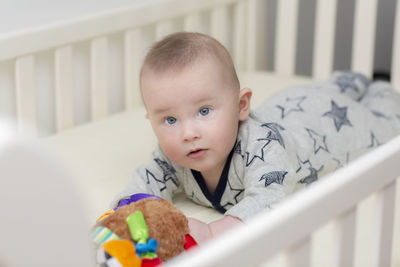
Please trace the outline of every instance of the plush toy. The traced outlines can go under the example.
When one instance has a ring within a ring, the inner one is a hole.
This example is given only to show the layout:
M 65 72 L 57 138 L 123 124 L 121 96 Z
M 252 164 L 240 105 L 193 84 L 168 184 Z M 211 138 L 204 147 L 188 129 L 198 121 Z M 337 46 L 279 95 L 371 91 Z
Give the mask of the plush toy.
M 98 263 L 107 266 L 121 266 L 125 267 L 130 266 L 155 266 L 183 252 L 184 250 L 196 245 L 195 241 L 189 234 L 188 220 L 184 214 L 172 204 L 168 201 L 148 194 L 136 194 L 127 199 L 122 200 L 118 208 L 108 211 L 99 218 L 93 234 L 93 239 L 99 247 L 97 258 Z

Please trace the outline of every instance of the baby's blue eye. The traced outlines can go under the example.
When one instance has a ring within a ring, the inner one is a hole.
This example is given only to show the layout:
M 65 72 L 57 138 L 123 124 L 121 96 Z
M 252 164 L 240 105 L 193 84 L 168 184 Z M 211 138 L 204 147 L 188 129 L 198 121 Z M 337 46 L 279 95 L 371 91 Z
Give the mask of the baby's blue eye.
M 210 110 L 209 108 L 204 108 L 200 109 L 199 113 L 201 116 L 205 116 L 209 114 Z
M 173 117 L 169 117 L 166 119 L 166 123 L 171 125 L 176 123 L 176 119 Z

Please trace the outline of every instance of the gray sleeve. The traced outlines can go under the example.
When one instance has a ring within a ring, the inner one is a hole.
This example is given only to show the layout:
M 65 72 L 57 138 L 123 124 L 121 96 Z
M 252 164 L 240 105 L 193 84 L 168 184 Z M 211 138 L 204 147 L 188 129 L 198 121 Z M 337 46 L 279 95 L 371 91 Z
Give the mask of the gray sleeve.
M 260 213 L 271 210 L 275 205 L 279 203 L 287 196 L 291 193 L 288 187 L 284 185 L 272 184 L 268 187 L 255 186 L 245 190 L 246 192 L 244 198 L 237 204 L 228 210 L 224 215 L 229 215 L 240 218 L 242 221 L 246 221 L 251 218 Z
M 150 162 L 146 165 L 143 165 L 136 169 L 131 180 L 125 189 L 116 196 L 111 203 L 112 208 L 116 207 L 121 199 L 123 199 L 137 193 L 149 193 L 163 198 L 172 202 L 172 197 L 176 191 L 180 188 L 181 182 L 178 178 L 182 172 L 181 168 L 172 163 L 164 154 L 159 147 L 152 154 Z
M 288 146 L 295 145 L 285 140 L 286 149 L 279 142 L 273 142 L 266 147 L 261 157 L 255 158 L 251 164 L 245 168 L 243 183 L 245 189 L 243 199 L 238 203 L 229 209 L 225 214 L 237 217 L 244 221 L 261 212 L 270 210 L 277 204 L 294 192 L 299 179 L 303 175 L 296 173 L 297 165 L 297 159 L 296 155 Z

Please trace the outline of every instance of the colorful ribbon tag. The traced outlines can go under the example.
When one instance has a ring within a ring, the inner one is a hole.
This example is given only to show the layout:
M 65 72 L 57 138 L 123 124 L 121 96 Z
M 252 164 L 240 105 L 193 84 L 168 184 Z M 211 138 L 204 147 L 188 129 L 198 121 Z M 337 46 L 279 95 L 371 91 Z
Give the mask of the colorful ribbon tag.
M 118 240 L 120 239 L 117 235 L 107 228 L 102 226 L 98 226 L 93 232 L 92 234 L 92 238 L 96 244 L 100 245 L 108 241 L 114 240 Z
M 132 238 L 132 239 L 138 243 L 146 243 L 147 240 L 149 236 L 148 229 L 143 215 L 141 211 L 136 211 L 128 216 L 126 219 Z
M 136 253 L 142 258 L 146 257 L 147 258 L 157 258 L 156 252 L 158 247 L 158 243 L 155 239 L 149 238 L 149 235 L 147 226 L 142 211 L 136 211 L 128 216 L 126 220 L 131 233 L 132 238 L 136 243 Z
M 129 197 L 130 198 L 121 199 L 117 208 L 113 209 L 116 210 L 121 207 L 127 205 L 132 204 L 130 203 L 136 202 L 140 200 L 148 198 L 152 198 L 159 199 L 160 197 L 151 194 L 141 193 L 137 193 L 139 194 L 134 194 Z

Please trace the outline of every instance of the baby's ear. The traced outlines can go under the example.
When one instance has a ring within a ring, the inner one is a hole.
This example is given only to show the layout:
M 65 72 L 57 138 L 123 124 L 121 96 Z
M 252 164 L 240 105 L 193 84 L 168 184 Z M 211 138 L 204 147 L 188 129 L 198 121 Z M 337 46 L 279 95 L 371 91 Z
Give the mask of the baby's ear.
M 252 93 L 251 89 L 249 88 L 245 88 L 241 90 L 239 94 L 239 120 L 242 121 L 246 120 L 249 114 L 250 110 L 250 104 Z
M 149 115 L 150 114 L 146 113 L 145 118 L 148 119 L 149 119 Z

